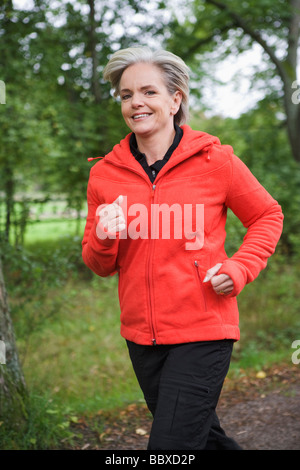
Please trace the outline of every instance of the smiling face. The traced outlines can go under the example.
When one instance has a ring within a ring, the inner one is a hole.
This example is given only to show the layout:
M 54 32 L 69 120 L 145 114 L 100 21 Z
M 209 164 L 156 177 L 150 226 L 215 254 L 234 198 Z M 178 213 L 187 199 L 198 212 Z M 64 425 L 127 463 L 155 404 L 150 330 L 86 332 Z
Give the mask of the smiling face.
M 162 72 L 157 66 L 147 63 L 138 63 L 130 66 L 123 72 L 120 83 L 120 94 L 122 106 L 122 114 L 125 121 L 129 128 L 136 134 L 137 138 L 149 137 L 155 134 L 159 135 L 166 132 L 174 132 L 174 117 L 180 107 L 181 99 L 181 94 L 178 90 L 172 95 L 168 92 Z

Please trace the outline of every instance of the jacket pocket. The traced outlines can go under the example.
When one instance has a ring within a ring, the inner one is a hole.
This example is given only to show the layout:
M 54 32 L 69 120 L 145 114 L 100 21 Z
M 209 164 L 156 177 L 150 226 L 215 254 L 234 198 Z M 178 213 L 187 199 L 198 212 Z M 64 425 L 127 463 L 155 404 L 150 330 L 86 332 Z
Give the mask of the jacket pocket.
M 196 271 L 196 275 L 197 283 L 199 287 L 200 294 L 204 309 L 205 313 L 207 310 L 207 305 L 205 291 L 203 284 L 202 276 L 201 273 L 199 263 L 196 259 L 194 262 L 194 266 Z

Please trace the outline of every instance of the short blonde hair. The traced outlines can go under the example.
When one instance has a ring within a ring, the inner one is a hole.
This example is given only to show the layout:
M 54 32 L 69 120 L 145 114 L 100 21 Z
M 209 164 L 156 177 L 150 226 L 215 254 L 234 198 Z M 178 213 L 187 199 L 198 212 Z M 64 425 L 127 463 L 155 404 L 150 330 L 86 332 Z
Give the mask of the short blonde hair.
M 120 92 L 119 86 L 122 75 L 125 69 L 131 65 L 143 62 L 152 64 L 156 66 L 162 71 L 168 91 L 172 96 L 176 91 L 180 91 L 182 95 L 182 101 L 179 109 L 174 118 L 176 124 L 181 125 L 186 123 L 188 119 L 189 109 L 189 69 L 182 59 L 169 51 L 161 50 L 152 51 L 149 47 L 132 47 L 120 50 L 114 53 L 105 68 L 103 74 L 104 79 L 110 81 L 113 89 L 115 97 L 119 96 Z

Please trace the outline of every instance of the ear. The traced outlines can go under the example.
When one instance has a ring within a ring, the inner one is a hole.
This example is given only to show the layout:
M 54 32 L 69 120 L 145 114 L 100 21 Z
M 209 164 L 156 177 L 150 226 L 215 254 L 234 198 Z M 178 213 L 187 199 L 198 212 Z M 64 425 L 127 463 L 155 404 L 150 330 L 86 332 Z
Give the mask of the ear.
M 177 90 L 172 96 L 172 101 L 171 110 L 170 110 L 172 115 L 176 115 L 180 107 L 182 100 L 182 95 L 181 91 Z

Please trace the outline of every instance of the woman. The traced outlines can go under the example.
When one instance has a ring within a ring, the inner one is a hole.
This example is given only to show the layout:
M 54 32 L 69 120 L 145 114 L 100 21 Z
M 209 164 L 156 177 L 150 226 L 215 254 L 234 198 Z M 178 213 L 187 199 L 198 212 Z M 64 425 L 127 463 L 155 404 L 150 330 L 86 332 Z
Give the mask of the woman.
M 282 230 L 283 217 L 280 206 L 259 183 L 229 146 L 221 145 L 219 139 L 206 133 L 192 130 L 186 123 L 188 111 L 188 68 L 180 58 L 166 51 L 153 52 L 146 48 L 129 48 L 115 53 L 105 68 L 104 78 L 110 81 L 121 102 L 122 115 L 131 132 L 107 155 L 92 168 L 88 185 L 88 213 L 83 242 L 83 258 L 88 267 L 100 276 L 107 276 L 117 272 L 119 276 L 119 294 L 121 313 L 121 334 L 126 339 L 133 366 L 148 406 L 154 418 L 148 448 L 157 450 L 240 449 L 237 443 L 226 435 L 220 426 L 215 410 L 230 361 L 233 343 L 239 339 L 237 296 L 246 284 L 254 280 L 266 265 L 267 259 L 274 251 Z M 248 230 L 240 249 L 229 259 L 224 251 L 226 213 L 227 207 L 231 209 Z

